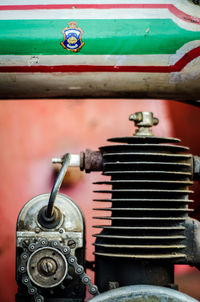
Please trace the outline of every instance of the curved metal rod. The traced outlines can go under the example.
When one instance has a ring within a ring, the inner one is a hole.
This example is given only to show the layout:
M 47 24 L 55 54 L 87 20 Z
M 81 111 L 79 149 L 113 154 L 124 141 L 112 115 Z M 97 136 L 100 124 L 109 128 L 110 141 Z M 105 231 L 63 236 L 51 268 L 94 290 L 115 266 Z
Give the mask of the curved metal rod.
M 66 153 L 63 158 L 63 162 L 62 166 L 60 170 L 57 178 L 52 189 L 49 200 L 46 212 L 46 216 L 49 218 L 52 217 L 53 213 L 53 211 L 55 200 L 61 185 L 64 177 L 66 173 L 70 162 L 71 155 L 70 153 Z

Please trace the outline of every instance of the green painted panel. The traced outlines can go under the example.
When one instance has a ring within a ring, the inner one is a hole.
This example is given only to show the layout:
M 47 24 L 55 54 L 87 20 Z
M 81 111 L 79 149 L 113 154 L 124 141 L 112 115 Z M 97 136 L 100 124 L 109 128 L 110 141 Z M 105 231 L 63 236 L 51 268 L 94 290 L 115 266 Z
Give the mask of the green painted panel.
M 19 55 L 49 55 L 53 54 L 58 55 L 77 55 L 81 54 L 90 55 L 104 55 L 109 54 L 114 55 L 137 54 L 172 54 L 186 43 L 195 40 L 200 40 L 200 32 L 187 31 L 181 28 L 170 19 L 129 19 L 127 20 L 75 20 L 84 33 L 82 38 L 85 44 L 79 53 L 75 54 L 63 48 L 60 43 L 63 39 L 62 31 L 68 24 L 71 20 L 15 20 L 0 21 L 0 55 L 7 55 L 12 54 Z

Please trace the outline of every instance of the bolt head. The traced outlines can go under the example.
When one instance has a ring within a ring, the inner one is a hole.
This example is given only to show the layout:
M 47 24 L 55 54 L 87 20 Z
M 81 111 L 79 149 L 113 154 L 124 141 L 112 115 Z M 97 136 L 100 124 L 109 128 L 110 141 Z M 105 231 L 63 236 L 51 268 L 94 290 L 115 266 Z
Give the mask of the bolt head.
M 56 271 L 57 267 L 56 263 L 53 259 L 49 258 L 44 258 L 46 259 L 42 259 L 39 264 L 41 272 L 45 275 L 47 276 L 48 274 L 48 276 L 53 275 Z
M 72 249 L 76 247 L 76 242 L 73 240 L 69 240 L 68 242 L 68 246 Z

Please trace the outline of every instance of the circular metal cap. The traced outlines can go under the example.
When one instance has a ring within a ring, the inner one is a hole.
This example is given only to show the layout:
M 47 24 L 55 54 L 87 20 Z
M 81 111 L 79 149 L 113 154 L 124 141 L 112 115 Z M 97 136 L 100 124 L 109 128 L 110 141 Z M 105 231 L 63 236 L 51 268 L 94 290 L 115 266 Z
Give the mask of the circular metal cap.
M 63 281 L 67 274 L 68 270 L 68 265 L 66 260 L 64 256 L 61 252 L 54 248 L 49 247 L 45 247 L 37 250 L 31 255 L 28 261 L 27 266 L 27 270 L 29 277 L 34 284 L 40 287 L 45 288 L 50 288 L 54 287 L 58 285 Z
M 182 293 L 172 289 L 163 287 L 146 285 L 137 285 L 133 286 L 128 286 L 115 289 L 106 292 L 97 296 L 90 300 L 92 302 L 114 302 L 112 301 L 119 302 L 198 302 L 198 301 Z

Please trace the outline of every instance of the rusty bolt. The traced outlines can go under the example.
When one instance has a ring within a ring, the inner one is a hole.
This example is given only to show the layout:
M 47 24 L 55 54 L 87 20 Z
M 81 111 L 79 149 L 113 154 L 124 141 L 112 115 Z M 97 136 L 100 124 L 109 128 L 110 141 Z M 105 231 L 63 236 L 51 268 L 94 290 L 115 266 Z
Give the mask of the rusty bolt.
M 46 275 L 51 275 L 55 273 L 56 269 L 57 268 L 56 263 L 53 259 L 47 258 L 46 259 L 42 259 L 42 261 L 40 263 L 40 268 L 42 272 Z

